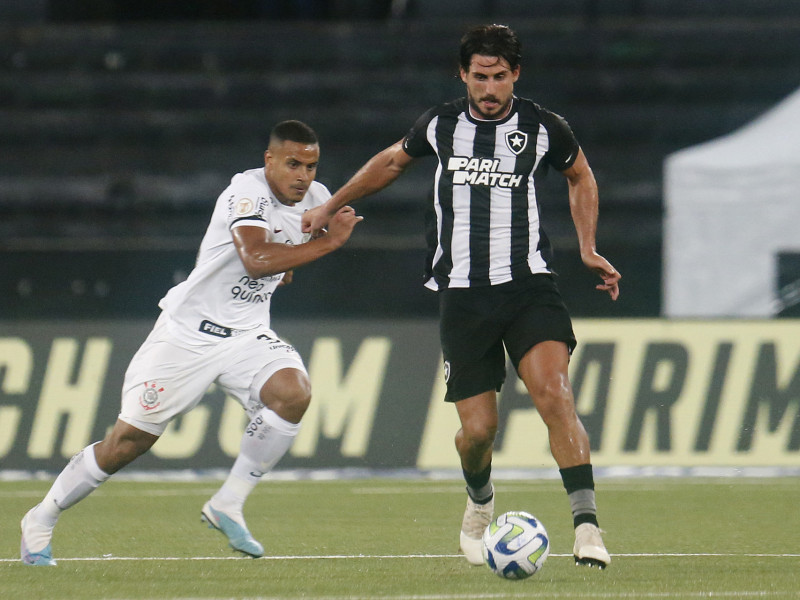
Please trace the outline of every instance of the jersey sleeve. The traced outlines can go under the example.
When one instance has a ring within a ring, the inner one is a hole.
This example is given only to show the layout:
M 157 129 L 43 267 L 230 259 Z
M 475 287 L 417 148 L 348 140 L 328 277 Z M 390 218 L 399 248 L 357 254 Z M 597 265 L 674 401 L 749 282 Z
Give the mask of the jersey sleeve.
M 234 180 L 227 190 L 227 201 L 228 205 L 227 222 L 228 228 L 232 229 L 239 226 L 253 226 L 265 228 L 269 228 L 269 201 L 256 186 L 250 185 L 245 181 Z
M 402 143 L 403 148 L 406 153 L 415 158 L 431 155 L 435 153 L 434 149 L 429 142 L 427 138 L 427 130 L 428 126 L 435 115 L 435 108 L 432 108 L 419 117 L 414 125 L 406 135 Z
M 572 166 L 576 159 L 580 148 L 579 144 L 572 130 L 566 120 L 562 117 L 545 109 L 541 109 L 541 115 L 542 123 L 547 131 L 549 139 L 549 148 L 545 156 L 550 165 L 559 171 L 563 171 Z

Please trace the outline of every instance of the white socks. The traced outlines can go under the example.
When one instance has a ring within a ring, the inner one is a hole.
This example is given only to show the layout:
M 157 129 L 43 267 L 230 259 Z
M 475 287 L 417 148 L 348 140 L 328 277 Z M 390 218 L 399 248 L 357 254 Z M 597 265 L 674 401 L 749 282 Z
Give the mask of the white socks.
M 86 497 L 102 483 L 108 479 L 110 475 L 101 470 L 96 461 L 94 451 L 94 443 L 73 457 L 65 468 L 58 476 L 45 497 L 35 511 L 35 520 L 48 527 L 54 527 L 62 511 L 74 505 Z
M 263 407 L 250 422 L 243 435 L 240 447 L 240 452 L 223 486 L 213 497 L 211 501 L 215 508 L 229 512 L 241 513 L 244 502 L 263 474 L 269 471 L 287 452 L 299 430 L 300 425 L 286 421 L 267 407 Z
M 287 453 L 301 425 L 288 422 L 264 406 L 250 422 L 243 435 L 238 456 L 225 483 L 212 499 L 213 507 L 240 514 L 246 499 L 264 473 L 268 472 Z M 43 501 L 29 514 L 41 525 L 52 530 L 62 512 L 85 498 L 111 476 L 100 469 L 96 461 L 93 444 L 74 456 L 58 476 Z

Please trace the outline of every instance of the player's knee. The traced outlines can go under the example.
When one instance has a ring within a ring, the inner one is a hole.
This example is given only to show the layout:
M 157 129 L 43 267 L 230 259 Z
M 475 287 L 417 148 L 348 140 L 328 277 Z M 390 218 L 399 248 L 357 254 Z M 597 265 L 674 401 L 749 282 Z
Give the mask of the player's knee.
M 265 385 L 261 395 L 262 402 L 280 417 L 292 423 L 299 423 L 306 411 L 311 401 L 311 385 L 307 376 L 298 370 L 288 369 L 280 372 L 279 377 L 273 377 Z
M 307 378 L 303 378 L 292 394 L 288 402 L 288 407 L 293 413 L 297 414 L 297 422 L 304 415 L 310 404 L 311 398 L 311 385 Z
M 493 444 L 496 436 L 497 426 L 489 423 L 472 422 L 462 424 L 460 434 L 464 441 L 468 442 L 471 447 L 484 449 L 489 448 Z
M 534 402 L 538 412 L 543 420 L 548 426 L 557 424 L 563 421 L 571 420 L 575 415 L 573 395 L 568 384 L 559 380 L 554 380 L 540 386 L 534 393 Z

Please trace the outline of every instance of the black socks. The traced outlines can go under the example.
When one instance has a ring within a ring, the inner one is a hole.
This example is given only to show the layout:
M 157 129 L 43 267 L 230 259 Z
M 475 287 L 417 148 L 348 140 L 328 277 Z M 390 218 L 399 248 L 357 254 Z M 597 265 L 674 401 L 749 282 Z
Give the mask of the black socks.
M 575 527 L 583 523 L 589 523 L 598 526 L 592 465 L 590 464 L 560 469 L 563 484 L 569 497 L 573 516 L 573 523 Z

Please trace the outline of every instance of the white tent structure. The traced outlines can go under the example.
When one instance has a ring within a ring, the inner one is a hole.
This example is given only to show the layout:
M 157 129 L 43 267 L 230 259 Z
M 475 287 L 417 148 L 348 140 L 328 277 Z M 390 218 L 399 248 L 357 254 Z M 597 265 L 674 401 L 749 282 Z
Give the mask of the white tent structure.
M 663 315 L 671 317 L 767 317 L 777 313 L 782 305 L 777 293 L 778 253 L 800 252 L 800 89 L 765 114 L 731 134 L 672 154 L 665 160 L 665 219 L 663 265 Z

